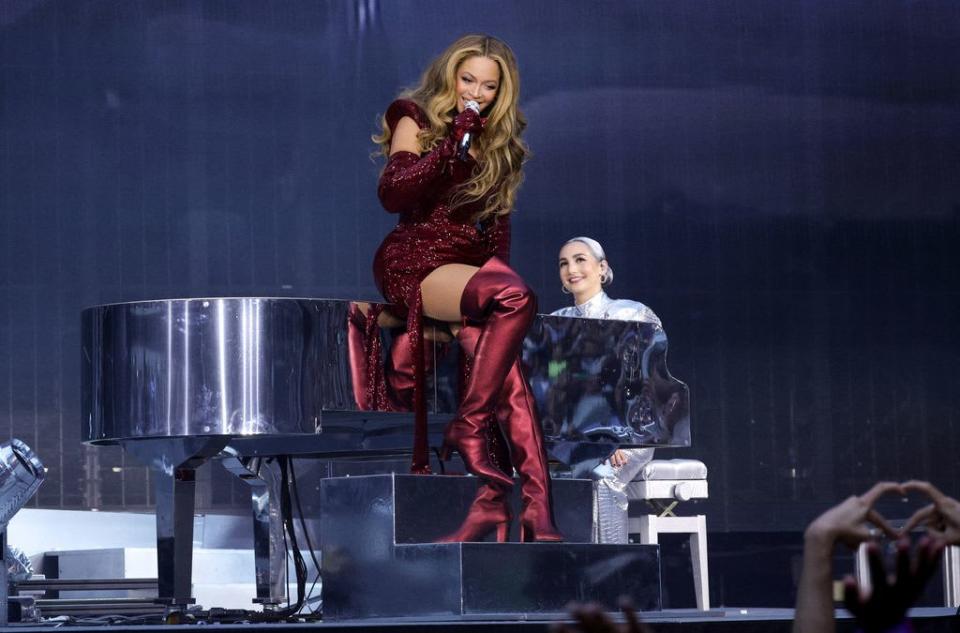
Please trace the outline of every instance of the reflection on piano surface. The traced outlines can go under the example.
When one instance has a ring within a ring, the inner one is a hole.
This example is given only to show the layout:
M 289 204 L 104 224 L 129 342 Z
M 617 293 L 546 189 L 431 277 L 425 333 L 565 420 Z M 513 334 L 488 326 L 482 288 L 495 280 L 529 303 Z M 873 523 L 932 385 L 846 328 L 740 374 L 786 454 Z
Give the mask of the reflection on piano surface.
M 662 329 L 648 323 L 549 316 L 540 316 L 526 338 L 523 358 L 538 404 L 547 439 L 556 442 L 603 442 L 628 445 L 685 446 L 690 444 L 689 411 L 689 392 L 687 386 L 670 375 L 666 365 L 667 339 Z

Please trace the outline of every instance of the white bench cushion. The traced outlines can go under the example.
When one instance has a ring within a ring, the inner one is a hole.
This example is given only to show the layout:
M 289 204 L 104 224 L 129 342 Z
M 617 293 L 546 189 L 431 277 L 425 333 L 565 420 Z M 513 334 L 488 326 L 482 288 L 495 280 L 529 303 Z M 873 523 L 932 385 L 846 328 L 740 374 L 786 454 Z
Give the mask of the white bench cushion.
M 708 497 L 708 484 L 706 479 L 698 480 L 654 480 L 648 481 L 636 480 L 627 485 L 624 491 L 629 501 L 636 500 L 653 499 L 666 500 L 674 499 L 681 501 L 692 499 L 703 499 Z
M 672 459 L 670 460 L 654 460 L 646 464 L 640 471 L 634 481 L 641 480 L 707 480 L 707 468 L 704 463 L 698 460 L 686 459 Z

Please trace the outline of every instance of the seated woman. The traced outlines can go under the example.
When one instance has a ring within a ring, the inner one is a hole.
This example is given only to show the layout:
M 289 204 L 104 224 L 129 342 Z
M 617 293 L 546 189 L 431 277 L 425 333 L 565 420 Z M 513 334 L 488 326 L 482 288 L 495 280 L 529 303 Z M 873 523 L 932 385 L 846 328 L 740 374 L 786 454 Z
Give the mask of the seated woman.
M 613 281 L 613 273 L 600 243 L 590 237 L 575 237 L 564 244 L 559 253 L 559 273 L 564 292 L 573 296 L 574 306 L 554 311 L 551 315 L 571 317 L 639 321 L 661 326 L 660 320 L 650 308 L 636 301 L 611 299 L 602 289 Z M 649 448 L 618 449 L 593 471 L 598 478 L 595 488 L 594 521 L 594 541 L 601 543 L 627 543 L 627 500 L 625 487 L 653 457 L 654 449 Z
M 427 365 L 423 347 L 424 319 L 463 324 L 456 332 L 461 347 L 472 361 L 472 370 L 461 395 L 457 415 L 445 428 L 441 456 L 445 461 L 454 449 L 481 483 L 463 525 L 442 541 L 474 541 L 494 532 L 498 540 L 506 540 L 511 517 L 510 492 L 514 486 L 513 469 L 519 473 L 523 503 L 519 519 L 521 541 L 563 541 L 554 523 L 547 457 L 541 430 L 519 357 L 525 335 L 536 314 L 536 297 L 519 275 L 509 267 L 510 219 L 528 150 L 521 136 L 527 122 L 519 108 L 519 73 L 515 55 L 506 42 L 487 35 L 471 34 L 459 38 L 429 64 L 417 86 L 405 92 L 387 108 L 379 135 L 373 137 L 387 161 L 378 183 L 378 195 L 386 211 L 399 214 L 398 224 L 384 239 L 374 258 L 375 281 L 397 317 L 407 318 L 406 341 L 391 348 L 395 395 L 410 391 L 415 412 L 412 472 L 429 473 L 425 376 Z M 488 436 L 500 431 L 509 445 L 509 458 L 499 460 Z

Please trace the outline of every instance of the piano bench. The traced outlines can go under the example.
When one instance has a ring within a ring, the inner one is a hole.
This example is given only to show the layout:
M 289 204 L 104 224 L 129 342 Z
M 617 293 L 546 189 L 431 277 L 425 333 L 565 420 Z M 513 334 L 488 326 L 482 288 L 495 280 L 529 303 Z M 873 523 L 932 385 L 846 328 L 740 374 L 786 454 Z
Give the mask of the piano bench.
M 659 533 L 679 533 L 690 534 L 690 548 L 697 607 L 701 610 L 709 610 L 709 588 L 706 519 L 704 515 L 686 516 L 677 516 L 672 512 L 680 502 L 708 497 L 707 468 L 702 461 L 685 459 L 654 460 L 647 464 L 625 490 L 629 501 L 645 501 L 652 513 L 628 519 L 628 533 L 639 534 L 640 544 L 657 544 Z

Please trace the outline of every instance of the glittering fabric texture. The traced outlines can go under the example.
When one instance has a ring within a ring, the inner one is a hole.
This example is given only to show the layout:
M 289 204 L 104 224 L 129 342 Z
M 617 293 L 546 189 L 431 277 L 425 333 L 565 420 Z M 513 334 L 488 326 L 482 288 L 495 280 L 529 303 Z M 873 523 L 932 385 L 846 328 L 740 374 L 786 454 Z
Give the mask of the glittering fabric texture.
M 362 410 L 395 410 L 388 400 L 384 376 L 382 357 L 382 347 L 377 319 L 383 308 L 383 304 L 372 304 L 365 312 L 358 303 L 350 303 L 348 315 L 348 346 L 352 381 L 355 386 L 354 395 L 357 406 Z
M 450 200 L 460 184 L 469 179 L 476 165 L 474 159 L 460 160 L 456 155 L 456 139 L 466 129 L 475 134 L 477 122 L 468 114 L 456 119 L 449 136 L 430 151 L 419 155 L 403 151 L 392 154 L 379 180 L 378 195 L 385 209 L 400 216 L 398 224 L 384 239 L 374 257 L 373 268 L 375 283 L 398 317 L 407 317 L 407 329 L 415 360 L 415 387 L 414 472 L 429 472 L 425 401 L 423 397 L 422 308 L 420 284 L 429 273 L 442 265 L 460 263 L 480 267 L 494 254 L 508 262 L 510 239 L 509 215 L 478 224 L 471 220 L 485 205 L 482 200 L 452 210 Z M 387 124 L 393 131 L 403 117 L 411 117 L 421 129 L 427 127 L 427 117 L 413 101 L 397 100 L 391 104 L 386 113 Z
M 620 467 L 614 467 L 605 462 L 593 471 L 595 477 L 599 477 L 594 484 L 595 491 L 594 500 L 594 542 L 624 544 L 628 543 L 628 499 L 625 488 L 640 472 L 643 467 L 653 459 L 654 448 L 635 448 L 633 449 L 620 449 L 627 455 L 627 463 Z
M 648 306 L 636 301 L 611 299 L 605 292 L 602 291 L 584 303 L 556 310 L 550 315 L 557 316 L 647 322 L 662 327 L 660 319 Z

